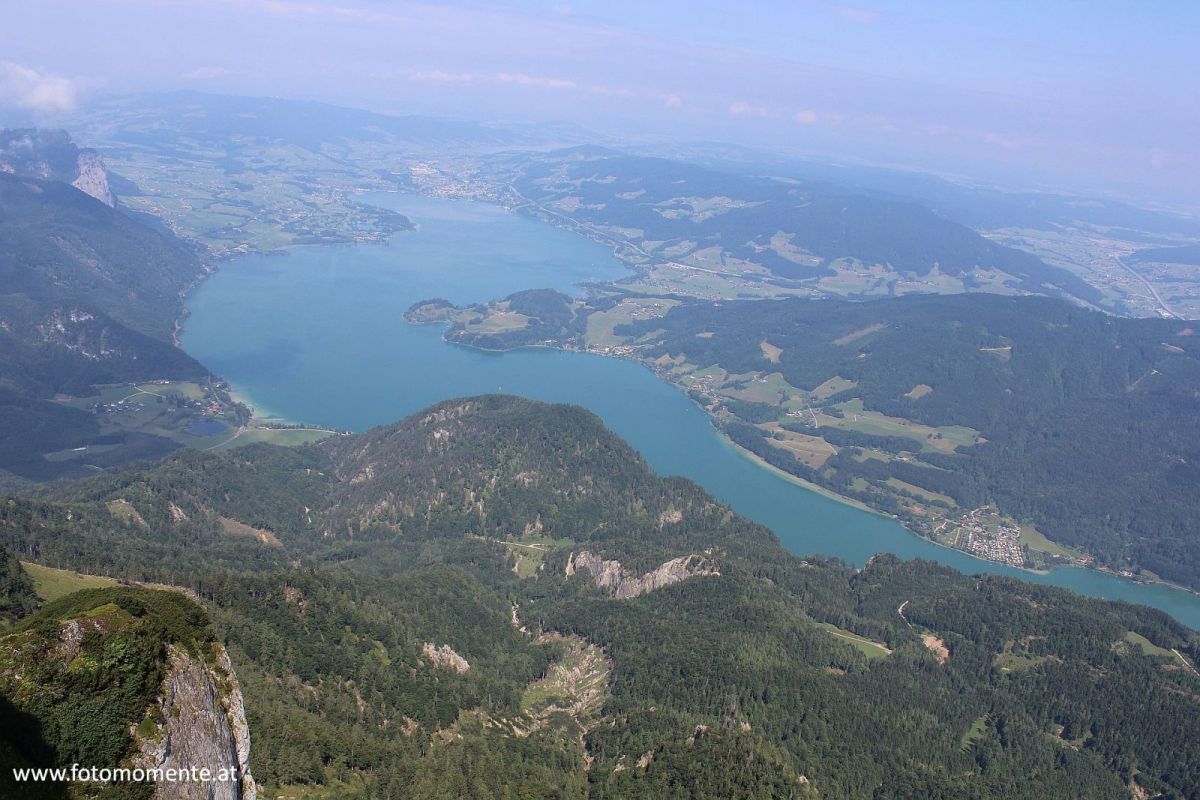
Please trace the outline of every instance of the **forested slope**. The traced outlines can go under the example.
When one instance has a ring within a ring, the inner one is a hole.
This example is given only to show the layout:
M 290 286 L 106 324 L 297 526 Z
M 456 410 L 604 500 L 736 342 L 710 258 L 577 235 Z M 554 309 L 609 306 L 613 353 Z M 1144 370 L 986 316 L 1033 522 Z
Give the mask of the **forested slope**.
M 209 372 L 173 344 L 173 327 L 182 310 L 181 294 L 204 270 L 196 253 L 185 243 L 96 200 L 67 183 L 0 174 L 0 469 L 35 478 L 53 475 L 55 467 L 42 460 L 41 453 L 86 443 L 98 435 L 98 425 L 91 414 L 49 402 L 57 394 L 88 395 L 94 385 L 153 379 L 204 380 Z M 164 453 L 175 445 L 153 447 L 142 441 L 138 451 Z
M 180 452 L 153 467 L 110 474 L 0 503 L 0 540 L 25 558 L 107 574 L 174 583 L 194 590 L 207 604 L 246 691 L 256 777 L 270 791 L 328 786 L 343 796 L 454 797 L 1128 797 L 1131 782 L 1167 797 L 1190 797 L 1200 790 L 1196 635 L 1157 612 L 994 577 L 970 578 L 927 563 L 878 558 L 863 571 L 785 553 L 770 532 L 735 515 L 689 481 L 656 477 L 632 450 L 581 409 L 492 396 L 445 402 L 391 426 L 294 450 L 255 446 L 224 454 Z
M 679 305 L 661 318 L 635 322 L 617 330 L 633 338 L 647 336 L 643 358 L 684 357 L 690 363 L 741 375 L 779 374 L 790 386 L 810 393 L 804 407 L 788 418 L 784 408 L 733 402 L 728 407 L 743 419 L 732 423 L 731 434 L 752 448 L 769 433 L 748 424 L 782 419 L 784 428 L 825 438 L 839 452 L 815 469 L 780 455 L 780 466 L 893 512 L 901 510 L 885 483 L 892 478 L 948 497 L 967 508 L 995 502 L 1003 512 L 1034 523 L 1052 540 L 1082 549 L 1116 569 L 1142 568 L 1190 587 L 1200 586 L 1200 496 L 1196 460 L 1200 452 L 1200 340 L 1195 322 L 1110 317 L 1046 298 L 972 295 L 911 297 L 861 303 L 793 300 Z M 893 423 L 894 434 L 834 426 L 860 409 L 934 428 L 957 426 L 979 432 L 978 444 L 939 448 Z M 820 427 L 811 426 L 809 407 L 828 414 Z M 866 450 L 886 455 L 864 459 Z
M 786 181 L 735 174 L 673 160 L 632 156 L 601 148 L 579 147 L 545 153 L 498 158 L 493 168 L 523 196 L 562 216 L 611 231 L 664 261 L 699 257 L 695 265 L 740 273 L 746 265 L 756 265 L 771 276 L 801 281 L 832 276 L 839 260 L 850 259 L 886 275 L 951 276 L 961 279 L 960 290 L 981 291 L 1000 274 L 1002 283 L 1020 291 L 1071 296 L 1093 303 L 1102 300 L 1098 291 L 1068 271 L 1048 265 L 1037 256 L 994 243 L 965 226 L 941 216 L 910 200 L 867 194 L 850 187 L 815 181 Z

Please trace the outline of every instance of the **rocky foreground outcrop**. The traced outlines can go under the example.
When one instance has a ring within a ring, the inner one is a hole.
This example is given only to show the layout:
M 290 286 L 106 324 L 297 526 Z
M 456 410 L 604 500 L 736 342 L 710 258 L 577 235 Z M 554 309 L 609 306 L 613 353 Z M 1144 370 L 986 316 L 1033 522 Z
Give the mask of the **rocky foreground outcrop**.
M 250 771 L 250 740 L 241 691 L 227 652 L 213 634 L 207 613 L 182 591 L 115 585 L 83 590 L 55 599 L 0 634 L 0 708 L 8 709 L 0 726 L 0 751 L 14 766 L 63 767 L 73 763 L 96 770 L 119 770 L 113 780 L 153 783 L 153 797 L 159 800 L 257 800 L 258 790 Z M 27 796 L 27 786 L 7 770 L 0 770 L 0 798 Z M 97 779 L 85 777 L 67 793 L 93 796 L 87 782 Z
M 630 575 L 619 561 L 603 559 L 590 551 L 584 550 L 570 555 L 566 567 L 566 575 L 570 576 L 581 570 L 587 571 L 597 586 L 611 593 L 616 599 L 629 599 L 674 584 L 695 576 L 719 576 L 720 573 L 708 555 L 691 554 L 666 561 L 655 569 L 640 576 Z
M 214 777 L 209 782 L 158 782 L 153 796 L 161 800 L 257 800 L 257 787 L 249 769 L 249 732 L 240 689 L 224 648 L 217 644 L 216 663 L 208 663 L 173 644 L 169 649 L 169 671 L 164 681 L 156 715 L 160 721 L 151 735 L 138 736 L 140 751 L 133 764 L 144 769 L 185 770 L 192 768 L 207 768 Z

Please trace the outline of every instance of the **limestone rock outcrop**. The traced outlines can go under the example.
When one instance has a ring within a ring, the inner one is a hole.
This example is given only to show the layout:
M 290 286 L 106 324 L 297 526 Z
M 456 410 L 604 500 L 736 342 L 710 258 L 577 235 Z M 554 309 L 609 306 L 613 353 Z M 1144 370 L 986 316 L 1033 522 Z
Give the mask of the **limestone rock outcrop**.
M 422 655 L 432 666 L 452 669 L 460 674 L 467 672 L 470 668 L 469 662 L 455 651 L 447 644 L 438 646 L 431 642 L 424 642 L 422 649 Z
M 161 781 L 156 783 L 154 797 L 158 800 L 257 800 L 257 787 L 250 772 L 249 755 L 249 735 L 241 692 L 225 649 L 218 645 L 215 663 L 207 663 L 204 659 L 172 644 L 169 650 L 169 670 L 163 684 L 156 711 L 158 723 L 153 733 L 137 732 L 140 753 L 134 759 L 133 767 L 169 770 L 208 769 L 212 779 L 189 781 Z
M 566 568 L 566 575 L 570 576 L 581 570 L 586 570 L 599 588 L 609 591 L 616 599 L 629 599 L 674 584 L 695 576 L 719 576 L 720 573 L 708 555 L 692 554 L 669 560 L 655 569 L 640 576 L 629 573 L 619 561 L 603 559 L 590 551 L 584 550 L 570 555 Z
M 109 185 L 107 171 L 98 153 L 89 149 L 79 150 L 77 163 L 78 167 L 78 176 L 70 183 L 76 188 L 93 197 L 111 207 L 115 207 L 116 199 Z

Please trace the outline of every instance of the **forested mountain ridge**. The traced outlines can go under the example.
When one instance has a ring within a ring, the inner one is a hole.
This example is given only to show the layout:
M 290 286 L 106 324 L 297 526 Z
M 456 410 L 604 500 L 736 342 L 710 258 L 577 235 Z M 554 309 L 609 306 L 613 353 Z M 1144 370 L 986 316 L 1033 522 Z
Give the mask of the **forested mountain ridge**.
M 838 491 L 901 514 L 911 504 L 895 490 L 898 479 L 914 501 L 923 490 L 948 499 L 963 511 L 993 503 L 1004 513 L 1035 524 L 1051 540 L 1089 552 L 1101 563 L 1120 570 L 1140 568 L 1188 586 L 1200 586 L 1200 541 L 1193 526 L 1199 514 L 1193 462 L 1200 447 L 1196 397 L 1200 386 L 1200 346 L 1194 322 L 1110 317 L 1050 299 L 973 296 L 918 296 L 866 303 L 782 301 L 679 305 L 660 318 L 635 321 L 616 331 L 642 343 L 638 354 L 645 359 L 678 358 L 700 367 L 716 367 L 729 377 L 724 388 L 694 383 L 693 390 L 731 411 L 730 434 L 757 452 L 777 451 L 777 464 Z M 821 463 L 789 458 L 788 447 L 807 436 L 824 438 Z M 755 376 L 777 375 L 780 386 L 753 393 Z
M 445 402 L 394 425 L 293 450 L 258 445 L 223 454 L 180 451 L 157 465 L 49 487 L 38 496 L 0 502 L 0 537 L 23 557 L 104 574 L 177 583 L 195 591 L 208 606 L 246 692 L 256 777 L 269 788 L 377 797 L 660 797 L 674 792 L 696 797 L 1127 797 L 1132 784 L 1169 797 L 1189 797 L 1200 787 L 1200 733 L 1195 724 L 1200 680 L 1192 671 L 1200 640 L 1162 613 L 995 577 L 969 578 L 931 564 L 878 557 L 863 571 L 787 554 L 769 532 L 734 515 L 689 481 L 658 477 L 595 417 L 582 409 L 492 395 Z M 693 565 L 638 592 L 615 595 L 596 569 L 643 577 L 677 558 Z
M 627 155 L 606 149 L 580 147 L 540 154 L 500 157 L 486 163 L 482 173 L 504 181 L 546 213 L 588 225 L 631 245 L 643 256 L 734 275 L 767 275 L 824 292 L 866 296 L 895 293 L 897 276 L 913 285 L 905 291 L 1005 291 L 1069 296 L 1092 303 L 1101 301 L 1100 293 L 1074 274 L 1048 265 L 1035 255 L 999 245 L 913 201 L 867 194 L 821 182 L 788 181 L 723 172 L 680 161 Z
M 108 315 L 128 328 L 168 342 L 182 305 L 179 293 L 201 275 L 203 268 L 196 251 L 183 241 L 108 207 L 66 183 L 0 174 L 0 209 L 3 213 L 4 250 L 1 265 L 6 294 L 22 294 L 37 302 L 85 304 Z
M 164 379 L 205 381 L 209 371 L 173 344 L 174 327 L 183 310 L 181 295 L 205 270 L 195 250 L 184 242 L 99 201 L 64 181 L 0 173 L 0 409 L 0 469 L 37 479 L 55 474 L 62 468 L 43 460 L 43 453 L 90 443 L 100 438 L 100 427 L 93 414 L 50 401 L 57 395 L 90 396 L 95 385 Z M 144 456 L 171 450 L 175 444 L 145 436 L 128 449 Z M 129 444 L 134 437 L 118 437 L 106 444 Z M 74 149 L 65 135 L 59 145 Z
M 1017 567 L 1080 561 L 1147 578 L 1200 587 L 1200 543 L 1193 463 L 1200 450 L 1196 394 L 1200 389 L 1200 322 L 1122 318 L 1095 312 L 1051 298 L 988 295 L 914 296 L 859 302 L 793 299 L 709 302 L 599 290 L 585 302 L 548 290 L 531 290 L 482 306 L 456 308 L 438 300 L 417 304 L 405 315 L 411 322 L 449 322 L 446 340 L 499 351 L 527 345 L 550 345 L 635 358 L 687 392 L 711 413 L 735 442 L 783 470 L 900 517 L 911 528 L 942 543 Z
M 755 175 L 777 175 L 807 182 L 825 183 L 862 193 L 886 198 L 915 200 L 940 215 L 978 230 L 1018 227 L 1050 229 L 1081 224 L 1130 233 L 1135 229 L 1151 237 L 1200 236 L 1200 226 L 1194 218 L 1135 206 L 1108 198 L 1086 197 L 1040 192 L 1017 191 L 955 181 L 928 173 L 882 167 L 828 163 L 784 157 L 766 152 L 726 145 L 682 145 L 674 142 L 670 147 L 673 156 L 719 170 Z

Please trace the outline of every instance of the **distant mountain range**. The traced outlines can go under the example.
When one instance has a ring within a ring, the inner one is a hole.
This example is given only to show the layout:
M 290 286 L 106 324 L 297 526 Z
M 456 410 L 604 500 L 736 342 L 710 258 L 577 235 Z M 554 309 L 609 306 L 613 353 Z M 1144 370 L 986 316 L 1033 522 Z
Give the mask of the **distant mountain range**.
M 946 218 L 980 231 L 1016 227 L 1046 229 L 1061 225 L 1085 224 L 1108 228 L 1131 241 L 1156 241 L 1163 237 L 1200 237 L 1200 221 L 1196 217 L 1153 210 L 1114 200 L 1061 193 L 1006 190 L 952 181 L 925 172 L 860 165 L 837 164 L 791 157 L 735 145 L 712 143 L 697 143 L 638 148 L 648 153 L 663 154 L 721 171 L 756 176 L 783 177 L 891 199 L 917 201 Z
M 963 290 L 1049 294 L 1094 303 L 1102 301 L 1100 292 L 1069 271 L 1051 266 L 1032 254 L 999 245 L 911 200 L 889 197 L 821 182 L 798 182 L 719 171 L 684 162 L 626 155 L 607 149 L 588 146 L 545 153 L 498 157 L 489 161 L 492 180 L 509 182 L 525 198 L 554 213 L 598 228 L 634 244 L 654 258 L 737 274 L 764 271 L 774 277 L 828 289 L 828 282 L 847 272 L 862 277 L 862 286 L 837 293 L 885 294 L 897 275 L 928 282 L 927 291 L 938 290 L 937 280 L 948 276 Z
M 237 139 L 281 142 L 319 152 L 321 145 L 357 141 L 447 149 L 561 145 L 598 139 L 597 135 L 571 123 L 527 124 L 485 123 L 420 115 L 380 113 L 316 102 L 273 98 L 218 95 L 186 91 L 115 98 L 82 111 L 73 123 L 109 141 L 152 148 L 167 148 L 187 140 L 224 144 Z

